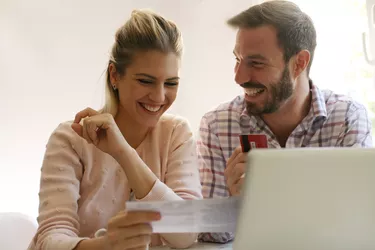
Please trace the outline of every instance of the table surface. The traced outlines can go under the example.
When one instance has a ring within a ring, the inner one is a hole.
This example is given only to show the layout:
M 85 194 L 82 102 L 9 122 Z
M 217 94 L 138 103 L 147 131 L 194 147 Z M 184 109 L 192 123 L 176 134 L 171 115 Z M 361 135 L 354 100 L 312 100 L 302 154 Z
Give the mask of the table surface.
M 190 250 L 232 250 L 232 243 L 222 244 L 204 243 L 196 243 L 196 244 L 189 248 L 187 249 Z M 148 250 L 166 250 L 171 249 L 171 248 L 164 246 L 160 247 L 153 247 Z

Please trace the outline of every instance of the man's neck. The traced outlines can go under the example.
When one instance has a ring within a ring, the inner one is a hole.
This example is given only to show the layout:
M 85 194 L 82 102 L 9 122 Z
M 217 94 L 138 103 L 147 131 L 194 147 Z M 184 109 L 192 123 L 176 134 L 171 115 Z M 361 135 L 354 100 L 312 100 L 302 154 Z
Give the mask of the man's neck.
M 279 110 L 274 113 L 265 115 L 262 116 L 263 121 L 267 124 L 276 137 L 281 147 L 285 147 L 288 138 L 293 131 L 302 121 L 307 115 L 310 109 L 311 103 L 310 85 L 308 78 L 304 78 L 298 80 L 293 96 L 281 106 Z

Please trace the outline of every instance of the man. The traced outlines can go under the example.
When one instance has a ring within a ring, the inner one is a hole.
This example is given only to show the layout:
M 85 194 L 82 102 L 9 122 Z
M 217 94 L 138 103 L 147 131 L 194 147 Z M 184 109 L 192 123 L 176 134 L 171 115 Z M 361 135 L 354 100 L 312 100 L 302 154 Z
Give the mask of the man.
M 205 114 L 201 121 L 198 145 L 201 178 L 204 198 L 226 197 L 240 194 L 245 170 L 246 155 L 241 151 L 239 134 L 266 134 L 269 148 L 326 147 L 372 147 L 371 126 L 366 109 L 346 96 L 338 95 L 330 91 L 321 91 L 309 77 L 309 73 L 316 45 L 316 31 L 310 18 L 293 3 L 285 1 L 269 1 L 249 8 L 231 19 L 227 23 L 238 30 L 233 53 L 236 59 L 235 72 L 235 82 L 244 89 L 244 95 L 238 96 L 230 102 L 219 105 L 216 109 Z M 233 233 L 206 233 L 199 236 L 199 240 L 224 243 L 233 239 Z

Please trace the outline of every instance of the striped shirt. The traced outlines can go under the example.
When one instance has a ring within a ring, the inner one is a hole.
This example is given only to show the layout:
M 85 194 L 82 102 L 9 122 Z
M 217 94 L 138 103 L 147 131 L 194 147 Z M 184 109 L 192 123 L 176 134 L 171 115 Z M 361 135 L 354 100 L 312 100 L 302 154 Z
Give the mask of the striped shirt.
M 246 111 L 246 106 L 244 102 L 244 96 L 240 95 L 230 102 L 222 104 L 215 109 L 205 114 L 202 118 L 199 131 L 198 150 L 200 174 L 204 198 L 217 198 L 230 196 L 224 177 L 224 171 L 227 161 L 236 147 L 240 145 L 239 134 L 266 134 L 269 148 L 281 148 L 275 136 L 262 119 L 257 116 L 249 116 Z M 366 110 L 364 106 L 343 95 L 339 95 L 327 90 L 322 91 L 310 81 L 312 101 L 309 113 L 293 131 L 286 142 L 285 148 L 308 147 L 372 147 L 371 123 Z M 199 236 L 200 241 L 225 243 L 233 239 L 235 234 L 229 233 L 204 233 Z

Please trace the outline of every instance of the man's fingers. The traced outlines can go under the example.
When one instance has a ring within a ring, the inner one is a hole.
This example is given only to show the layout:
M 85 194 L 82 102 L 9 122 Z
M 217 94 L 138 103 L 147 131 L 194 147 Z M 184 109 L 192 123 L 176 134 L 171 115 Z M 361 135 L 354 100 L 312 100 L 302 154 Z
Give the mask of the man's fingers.
M 245 163 L 246 161 L 247 153 L 243 153 L 241 152 L 235 155 L 237 156 L 229 163 L 229 160 L 227 166 L 224 172 L 224 175 L 228 178 L 229 175 L 232 175 L 232 172 L 236 165 L 240 163 Z
M 246 167 L 244 163 L 239 163 L 235 165 L 232 172 L 227 176 L 227 186 L 230 188 L 236 183 L 240 180 L 241 176 L 245 173 L 245 167 Z
M 232 188 L 233 192 L 232 195 L 236 196 L 241 194 L 243 189 L 245 178 L 243 177 L 233 186 L 233 190 Z
M 246 171 L 246 164 L 244 163 L 240 163 L 236 164 L 232 172 L 232 175 L 233 177 L 236 181 L 237 182 Z
M 235 158 L 236 158 L 238 154 L 242 153 L 242 149 L 241 146 L 238 146 L 234 151 L 229 159 L 228 158 L 227 165 L 230 165 Z

